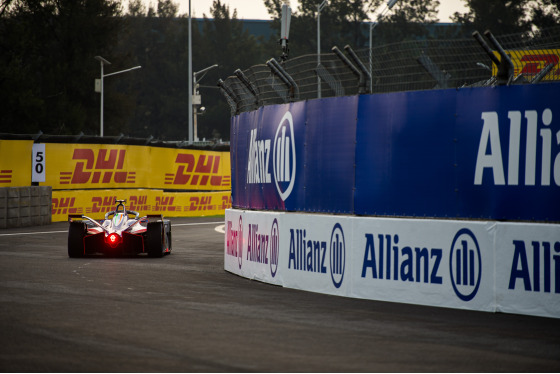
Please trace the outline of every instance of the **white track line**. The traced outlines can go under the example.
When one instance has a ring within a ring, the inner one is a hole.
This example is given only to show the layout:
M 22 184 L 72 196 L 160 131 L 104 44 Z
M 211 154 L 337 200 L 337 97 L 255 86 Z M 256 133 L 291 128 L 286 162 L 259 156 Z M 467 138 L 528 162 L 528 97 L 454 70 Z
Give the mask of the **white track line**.
M 45 234 L 60 233 L 68 233 L 68 229 L 63 231 L 57 231 L 35 232 L 26 232 L 14 233 L 0 234 L 0 237 L 5 236 L 27 235 Z M 181 226 L 185 226 L 206 225 L 214 225 L 218 224 L 223 226 L 223 221 L 219 222 L 210 222 L 194 223 L 172 224 L 172 227 Z M 218 231 L 216 228 L 216 231 L 220 232 L 224 232 L 222 231 Z M 219 225 L 218 228 L 220 227 Z
M 194 223 L 190 223 L 176 224 L 172 224 L 173 227 L 178 226 L 183 226 L 200 225 L 218 224 L 223 224 L 223 221 L 219 221 L 221 222 L 210 222 Z
M 0 234 L 0 236 L 7 236 L 26 235 L 42 234 L 61 233 L 66 233 L 69 231 L 67 230 L 63 231 L 56 231 L 38 232 L 26 232 L 16 233 Z

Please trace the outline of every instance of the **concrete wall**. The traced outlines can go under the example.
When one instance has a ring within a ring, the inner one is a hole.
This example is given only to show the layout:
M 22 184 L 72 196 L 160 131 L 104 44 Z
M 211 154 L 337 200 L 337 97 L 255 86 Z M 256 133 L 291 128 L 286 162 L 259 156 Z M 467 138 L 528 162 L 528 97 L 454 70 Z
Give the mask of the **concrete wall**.
M 52 200 L 52 188 L 49 186 L 32 186 L 28 187 L 12 187 L 0 188 L 0 229 L 42 225 L 46 225 L 51 223 Z

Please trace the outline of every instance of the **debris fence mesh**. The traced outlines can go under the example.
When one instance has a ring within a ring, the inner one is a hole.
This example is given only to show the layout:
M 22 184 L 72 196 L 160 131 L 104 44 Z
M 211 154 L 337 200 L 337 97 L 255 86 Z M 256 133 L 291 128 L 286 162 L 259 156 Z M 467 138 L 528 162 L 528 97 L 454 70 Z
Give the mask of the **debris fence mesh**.
M 410 41 L 383 45 L 354 51 L 348 46 L 340 49 L 335 47 L 328 53 L 301 56 L 281 62 L 271 59 L 265 64 L 253 66 L 243 71 L 237 70 L 235 74 L 219 82 L 220 90 L 229 103 L 232 115 L 253 110 L 264 105 L 278 104 L 324 97 L 344 96 L 366 93 L 387 93 L 392 92 L 495 85 L 504 84 L 536 84 L 541 82 L 560 81 L 560 25 L 532 33 L 502 35 L 494 37 L 491 33 L 475 34 L 469 39 L 446 39 Z

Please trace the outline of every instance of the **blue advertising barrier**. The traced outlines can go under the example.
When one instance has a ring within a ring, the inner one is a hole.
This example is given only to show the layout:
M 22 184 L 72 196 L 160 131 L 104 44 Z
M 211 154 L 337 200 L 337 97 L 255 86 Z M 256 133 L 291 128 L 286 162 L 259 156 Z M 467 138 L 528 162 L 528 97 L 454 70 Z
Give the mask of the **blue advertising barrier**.
M 288 104 L 262 107 L 254 112 L 240 114 L 231 120 L 232 204 L 236 208 L 404 217 L 475 218 L 505 220 L 560 221 L 560 121 L 554 117 L 559 113 L 560 84 L 552 83 L 540 84 L 395 93 L 321 99 Z
M 340 213 L 352 214 L 354 198 L 353 194 L 354 178 L 355 138 L 358 96 L 341 98 L 335 105 L 329 99 L 262 107 L 253 112 L 243 113 L 233 118 L 231 127 L 232 195 L 237 208 Z

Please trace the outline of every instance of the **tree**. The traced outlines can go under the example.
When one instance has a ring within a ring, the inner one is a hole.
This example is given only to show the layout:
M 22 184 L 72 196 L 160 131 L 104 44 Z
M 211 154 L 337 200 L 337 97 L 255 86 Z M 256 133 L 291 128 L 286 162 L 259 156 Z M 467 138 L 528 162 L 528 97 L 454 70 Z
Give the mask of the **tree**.
M 328 51 L 335 45 L 341 47 L 348 44 L 355 48 L 366 48 L 369 43 L 369 29 L 364 23 L 374 19 L 378 11 L 384 8 L 385 0 L 331 0 L 328 5 L 321 11 L 321 51 Z M 382 19 L 373 36 L 376 44 L 394 42 L 426 36 L 428 31 L 424 24 L 437 22 L 438 0 L 400 0 L 386 17 Z M 317 43 L 317 5 L 321 2 L 317 0 L 301 0 L 299 8 L 293 14 L 290 35 L 290 48 L 293 55 L 316 53 Z M 269 13 L 274 19 L 272 27 L 280 31 L 281 0 L 263 0 Z
M 376 45 L 403 41 L 430 38 L 430 33 L 429 26 L 435 24 L 438 20 L 437 16 L 438 8 L 440 4 L 439 0 L 399 0 L 383 19 L 379 20 L 379 24 L 374 33 L 373 38 Z M 378 10 L 384 8 L 380 5 L 386 1 L 379 0 L 375 0 L 374 5 Z
M 349 44 L 354 47 L 363 47 L 366 43 L 366 37 L 363 30 L 362 23 L 368 19 L 368 13 L 371 9 L 375 0 L 330 0 L 327 6 L 321 10 L 321 51 L 328 51 L 335 45 L 343 46 Z M 322 2 L 318 0 L 301 0 L 298 8 L 292 10 L 292 16 L 289 45 L 291 51 L 290 56 L 317 53 L 317 23 L 318 5 Z M 272 27 L 277 30 L 279 36 L 282 0 L 264 0 L 264 4 L 273 18 Z
M 143 0 L 131 0 L 129 1 L 128 10 L 128 15 L 131 17 L 142 17 L 146 15 L 146 8 L 142 1 Z
M 153 137 L 164 140 L 182 140 L 188 137 L 188 21 L 184 16 L 178 17 L 163 9 L 175 9 L 168 0 L 159 0 L 155 8 L 151 11 L 139 6 L 139 2 L 129 2 L 129 14 L 126 18 L 126 32 L 121 33 L 116 54 L 128 57 L 134 65 L 142 65 L 138 78 L 115 80 L 111 89 L 122 95 L 131 95 L 136 98 L 131 116 L 123 123 L 119 123 L 122 133 L 137 137 Z M 198 116 L 198 138 L 229 138 L 229 125 L 230 111 L 227 103 L 219 92 L 216 82 L 221 78 L 231 75 L 237 68 L 244 70 L 255 64 L 263 62 L 264 56 L 259 41 L 244 28 L 242 22 L 238 20 L 236 11 L 231 12 L 228 6 L 219 1 L 214 1 L 208 18 L 205 13 L 202 21 L 194 19 L 192 24 L 193 64 L 193 72 L 199 71 L 214 64 L 219 64 L 219 68 L 210 70 L 202 79 L 199 89 L 206 112 L 204 116 Z
M 167 18 L 173 18 L 177 16 L 178 10 L 178 3 L 175 3 L 171 0 L 158 0 L 157 7 L 157 13 L 158 17 Z
M 83 132 L 98 133 L 99 105 L 93 87 L 93 80 L 99 73 L 99 64 L 92 58 L 96 55 L 108 55 L 115 43 L 120 25 L 120 3 L 114 0 L 14 0 L 2 8 L 0 23 L 0 99 L 2 105 L 0 127 L 0 132 L 21 133 L 35 133 L 40 130 L 46 133 L 58 134 Z
M 237 12 L 234 8 L 232 13 L 229 7 L 219 0 L 215 0 L 210 10 L 209 15 L 203 14 L 202 30 L 199 41 L 195 44 L 193 39 L 193 71 L 198 71 L 214 64 L 218 64 L 218 68 L 210 70 L 206 76 L 199 90 L 202 96 L 203 104 L 207 109 L 206 114 L 198 118 L 198 131 L 199 137 L 211 138 L 216 137 L 229 138 L 229 123 L 230 113 L 228 105 L 216 86 L 218 79 L 232 75 L 236 69 L 245 70 L 254 65 L 264 63 L 266 57 L 261 40 L 250 34 L 244 27 L 242 21 L 237 19 Z
M 452 18 L 453 21 L 460 23 L 467 27 L 472 31 L 476 30 L 482 32 L 488 29 L 496 35 L 530 31 L 531 26 L 530 22 L 527 18 L 529 0 L 511 0 L 507 1 L 497 0 L 464 0 L 469 10 L 465 13 L 460 13 L 456 12 Z
M 128 60 L 130 65 L 141 65 L 142 69 L 127 76 L 113 81 L 110 89 L 124 96 L 129 96 L 135 99 L 129 116 L 123 121 L 114 124 L 118 131 L 130 136 L 145 138 L 150 136 L 164 140 L 178 140 L 186 138 L 188 117 L 188 76 L 187 57 L 188 35 L 187 20 L 183 17 L 177 17 L 178 5 L 168 0 L 159 0 L 154 7 L 151 3 L 147 10 L 139 1 L 129 2 L 129 13 L 125 19 L 125 27 L 119 35 L 119 43 L 114 53 Z
M 531 17 L 531 21 L 533 26 L 537 28 L 545 28 L 557 26 L 560 24 L 560 0 L 542 0 L 538 1 L 530 1 Z

